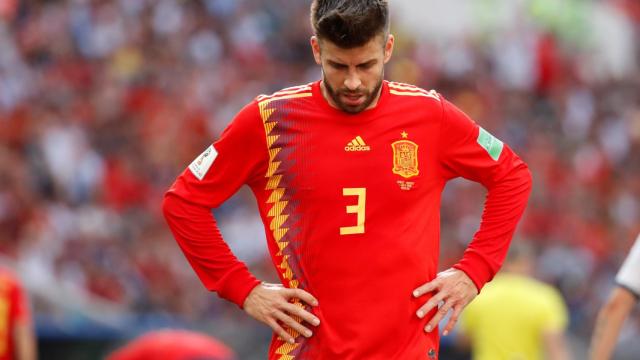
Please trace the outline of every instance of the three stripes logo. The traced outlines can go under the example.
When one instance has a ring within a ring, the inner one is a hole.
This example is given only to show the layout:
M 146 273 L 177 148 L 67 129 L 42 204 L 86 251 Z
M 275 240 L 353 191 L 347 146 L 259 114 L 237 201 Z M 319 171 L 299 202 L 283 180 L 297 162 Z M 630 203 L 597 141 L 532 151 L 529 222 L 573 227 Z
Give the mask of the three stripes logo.
M 358 152 L 369 151 L 371 150 L 370 146 L 368 146 L 360 136 L 357 136 L 345 146 L 345 151 L 350 152 Z

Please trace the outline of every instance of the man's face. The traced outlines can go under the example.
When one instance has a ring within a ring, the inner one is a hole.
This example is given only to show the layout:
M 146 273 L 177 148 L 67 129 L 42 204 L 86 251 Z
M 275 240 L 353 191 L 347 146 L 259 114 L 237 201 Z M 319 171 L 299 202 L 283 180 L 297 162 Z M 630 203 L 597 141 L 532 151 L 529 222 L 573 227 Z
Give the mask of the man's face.
M 310 40 L 316 62 L 322 66 L 324 91 L 328 101 L 335 107 L 348 113 L 355 114 L 373 106 L 377 101 L 382 83 L 384 71 L 384 66 L 390 59 L 393 47 L 394 36 L 390 35 L 385 39 L 383 35 L 378 35 L 363 46 L 351 49 L 343 49 L 326 40 L 318 40 L 315 36 Z

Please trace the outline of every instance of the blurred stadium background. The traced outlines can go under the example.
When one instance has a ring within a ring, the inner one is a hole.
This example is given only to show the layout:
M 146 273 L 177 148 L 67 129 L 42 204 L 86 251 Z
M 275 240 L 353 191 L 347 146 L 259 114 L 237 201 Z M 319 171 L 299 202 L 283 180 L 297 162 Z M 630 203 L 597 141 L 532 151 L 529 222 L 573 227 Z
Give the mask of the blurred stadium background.
M 127 339 L 152 329 L 174 327 L 196 329 L 214 335 L 231 346 L 241 359 L 263 359 L 271 332 L 202 287 L 173 240 L 160 214 L 160 198 L 179 172 L 219 134 L 236 111 L 256 95 L 320 78 L 309 49 L 308 1 L 274 0 L 48 0 L 0 0 L 0 261 L 20 275 L 32 299 L 41 359 L 99 359 Z M 394 58 L 387 69 L 387 78 L 438 90 L 512 147 L 527 161 L 534 175 L 534 191 L 517 236 L 534 242 L 538 246 L 537 276 L 560 289 L 570 309 L 570 338 L 575 358 L 584 358 L 596 312 L 610 288 L 616 271 L 640 227 L 640 4 L 637 0 L 392 0 L 393 30 L 398 41 Z M 215 212 L 227 241 L 261 278 L 275 281 L 253 197 L 242 191 Z M 443 197 L 441 267 L 446 268 L 458 258 L 479 222 L 484 193 L 480 187 L 461 180 L 449 184 Z M 640 319 L 636 316 L 623 331 L 620 358 L 639 358 Z M 445 352 L 452 345 L 444 340 Z

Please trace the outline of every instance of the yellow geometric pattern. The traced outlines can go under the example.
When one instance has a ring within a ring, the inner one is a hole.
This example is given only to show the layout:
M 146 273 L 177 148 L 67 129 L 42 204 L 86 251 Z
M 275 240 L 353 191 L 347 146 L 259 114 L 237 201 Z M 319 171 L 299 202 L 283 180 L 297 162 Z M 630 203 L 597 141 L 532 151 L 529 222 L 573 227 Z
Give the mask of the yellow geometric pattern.
M 441 100 L 437 92 L 433 90 L 428 91 L 418 87 L 412 85 L 401 83 L 393 82 L 389 82 L 390 93 L 394 95 L 405 96 L 417 96 L 428 97 L 436 100 L 441 102 Z
M 284 95 L 289 95 L 304 92 L 308 92 L 312 90 L 311 84 L 307 84 L 307 85 L 298 86 L 287 88 L 270 95 L 261 95 L 257 97 L 257 102 L 261 102 L 266 99 L 275 98 Z
M 289 230 L 284 224 L 290 215 L 284 212 L 289 202 L 283 199 L 286 189 L 282 183 L 283 175 L 277 173 L 281 165 L 281 161 L 276 160 L 278 155 L 282 149 L 275 144 L 279 137 L 274 131 L 277 125 L 277 121 L 269 120 L 276 110 L 268 106 L 274 101 L 312 96 L 311 92 L 305 92 L 276 97 L 264 100 L 258 103 L 260 114 L 263 121 L 269 154 L 269 162 L 266 176 L 267 180 L 266 190 L 271 191 L 266 204 L 273 204 L 267 215 L 270 220 L 269 226 L 279 250 L 276 256 L 283 258 L 278 267 L 282 275 L 288 282 L 290 288 L 298 288 L 299 284 L 299 280 L 295 278 L 289 262 L 290 255 L 285 255 L 283 252 L 290 243 L 283 239 Z M 292 344 L 284 342 L 276 350 L 276 354 L 280 355 L 279 359 L 286 360 L 293 360 L 296 356 L 291 354 L 301 345 L 298 343 Z M 301 335 L 296 331 L 290 328 L 288 330 L 289 334 L 296 338 Z M 301 307 L 305 306 L 297 299 L 294 304 Z M 302 320 L 294 316 L 295 321 L 299 322 Z

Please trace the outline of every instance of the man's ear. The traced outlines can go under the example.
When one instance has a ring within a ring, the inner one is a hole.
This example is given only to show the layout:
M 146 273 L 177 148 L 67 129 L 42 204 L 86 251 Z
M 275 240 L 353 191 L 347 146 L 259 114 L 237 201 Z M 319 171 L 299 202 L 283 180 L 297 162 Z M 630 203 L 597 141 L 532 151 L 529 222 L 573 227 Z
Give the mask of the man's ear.
M 391 34 L 389 34 L 386 41 L 385 45 L 384 54 L 384 64 L 386 64 L 391 58 L 393 52 L 394 44 L 394 36 Z
M 321 59 L 320 52 L 321 52 L 319 40 L 315 35 L 310 38 L 310 42 L 313 54 L 315 60 L 318 65 L 321 65 Z

